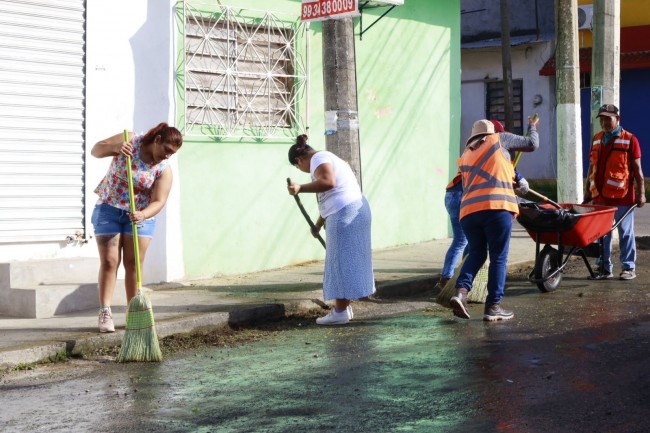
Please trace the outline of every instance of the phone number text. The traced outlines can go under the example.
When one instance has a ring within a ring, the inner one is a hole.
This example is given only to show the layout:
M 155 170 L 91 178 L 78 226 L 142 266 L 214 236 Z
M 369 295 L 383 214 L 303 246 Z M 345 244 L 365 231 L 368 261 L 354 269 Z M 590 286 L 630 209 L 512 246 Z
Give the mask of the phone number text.
M 321 0 L 315 2 L 303 3 L 302 8 L 302 20 L 313 20 L 332 15 L 338 15 L 352 12 L 356 12 L 356 5 L 354 0 Z

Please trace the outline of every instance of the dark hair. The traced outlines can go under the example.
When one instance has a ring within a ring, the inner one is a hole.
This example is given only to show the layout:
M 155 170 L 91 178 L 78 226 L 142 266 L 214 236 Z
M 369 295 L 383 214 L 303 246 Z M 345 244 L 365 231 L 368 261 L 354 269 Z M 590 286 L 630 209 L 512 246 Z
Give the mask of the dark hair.
M 296 158 L 304 156 L 311 151 L 313 151 L 313 148 L 307 144 L 308 138 L 307 134 L 302 134 L 296 137 L 296 143 L 291 146 L 288 153 L 288 157 L 289 161 L 292 165 L 296 163 Z
M 177 149 L 181 147 L 183 140 L 182 135 L 178 129 L 174 127 L 170 127 L 167 123 L 161 122 L 156 126 L 152 128 L 143 136 L 142 141 L 142 145 L 148 145 L 154 142 L 157 136 L 161 136 L 160 137 L 161 142 L 165 143 L 169 143 L 176 146 Z

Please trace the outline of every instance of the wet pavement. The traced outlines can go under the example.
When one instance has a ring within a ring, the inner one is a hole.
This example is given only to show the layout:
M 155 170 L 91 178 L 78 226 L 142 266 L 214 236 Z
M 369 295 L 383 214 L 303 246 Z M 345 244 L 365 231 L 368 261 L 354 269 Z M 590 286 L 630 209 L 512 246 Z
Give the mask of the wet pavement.
M 193 332 L 208 328 L 216 329 L 233 323 L 247 323 L 284 317 L 294 312 L 326 307 L 322 300 L 322 283 L 323 261 L 315 261 L 257 273 L 217 277 L 209 279 L 181 281 L 147 287 L 154 309 L 158 336 L 162 338 Z M 0 375 L 5 370 L 24 366 L 66 353 L 83 354 L 97 350 L 119 347 L 123 339 L 126 306 L 114 305 L 113 312 L 117 333 L 100 335 L 97 331 L 97 310 L 93 309 L 51 317 L 35 319 L 0 316 Z M 397 297 L 403 299 L 430 294 L 441 270 L 450 239 L 441 239 L 406 245 L 372 251 L 378 297 L 383 300 Z M 530 266 L 535 257 L 535 243 L 516 222 L 512 234 L 508 262 L 509 270 L 520 266 Z M 637 243 L 644 248 L 650 248 L 650 206 L 635 211 Z M 404 304 L 384 303 L 378 314 L 404 310 Z
M 118 364 L 84 360 L 13 374 L 0 380 L 1 409 L 0 424 L 3 432 L 45 431 L 240 432 L 509 432 L 646 432 L 650 389 L 646 360 L 650 359 L 650 251 L 640 250 L 636 281 L 589 281 L 582 261 L 573 262 L 556 292 L 543 294 L 525 279 L 529 266 L 510 273 L 504 305 L 516 311 L 514 320 L 489 324 L 481 320 L 483 305 L 470 305 L 471 321 L 457 319 L 426 297 L 416 300 L 359 303 L 352 325 L 340 327 L 317 327 L 312 320 L 294 321 L 287 329 L 250 343 L 224 348 L 205 348 L 168 357 L 162 364 Z
M 322 296 L 323 261 L 315 261 L 257 273 L 217 277 L 209 279 L 191 280 L 150 287 L 147 293 L 152 302 L 158 336 L 162 338 L 207 328 L 216 328 L 232 323 L 246 323 L 283 317 L 293 312 L 325 307 Z M 38 361 L 61 352 L 83 353 L 100 348 L 110 348 L 121 345 L 124 335 L 126 307 L 114 306 L 113 315 L 117 332 L 109 334 L 99 334 L 97 330 L 97 309 L 38 319 L 18 318 L 0 316 L 0 370 Z M 443 239 L 373 251 L 373 261 L 378 295 L 383 298 L 396 297 L 408 297 L 432 291 L 442 266 L 450 240 Z M 509 265 L 528 263 L 534 258 L 535 244 L 523 230 L 513 230 Z

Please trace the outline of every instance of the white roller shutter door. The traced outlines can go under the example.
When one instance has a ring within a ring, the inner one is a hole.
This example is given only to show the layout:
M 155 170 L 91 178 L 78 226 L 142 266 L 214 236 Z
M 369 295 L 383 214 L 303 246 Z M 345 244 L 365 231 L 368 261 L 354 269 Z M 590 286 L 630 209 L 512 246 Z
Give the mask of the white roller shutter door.
M 85 2 L 81 0 L 44 0 L 40 1 L 20 0 L 0 0 L 0 242 L 63 241 L 69 236 L 84 236 L 84 156 Z

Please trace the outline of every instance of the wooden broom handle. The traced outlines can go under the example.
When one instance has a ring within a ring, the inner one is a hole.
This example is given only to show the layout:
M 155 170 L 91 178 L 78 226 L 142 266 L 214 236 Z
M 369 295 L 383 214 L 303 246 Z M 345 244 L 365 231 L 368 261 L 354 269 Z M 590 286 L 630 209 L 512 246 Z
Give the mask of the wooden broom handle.
M 309 215 L 305 209 L 297 193 L 293 196 L 301 212 L 308 223 L 311 229 L 317 234 L 317 238 L 320 242 L 325 249 L 326 247 L 325 242 L 319 233 L 317 233 L 317 228 L 311 219 Z M 287 177 L 287 186 L 291 186 L 291 179 Z

